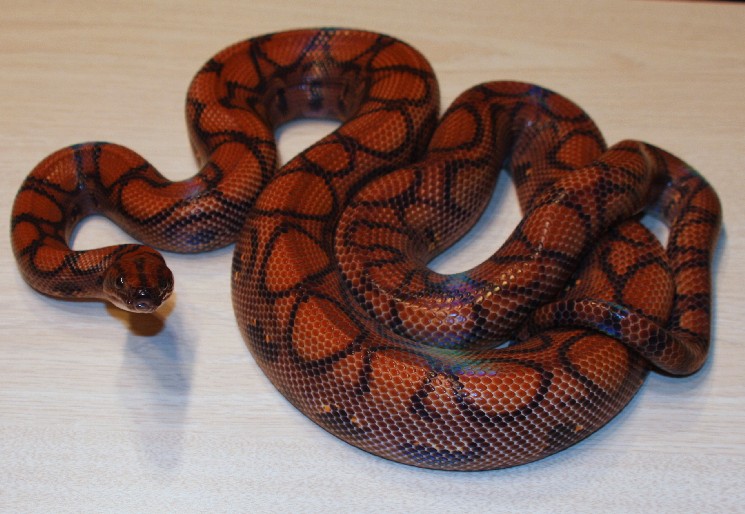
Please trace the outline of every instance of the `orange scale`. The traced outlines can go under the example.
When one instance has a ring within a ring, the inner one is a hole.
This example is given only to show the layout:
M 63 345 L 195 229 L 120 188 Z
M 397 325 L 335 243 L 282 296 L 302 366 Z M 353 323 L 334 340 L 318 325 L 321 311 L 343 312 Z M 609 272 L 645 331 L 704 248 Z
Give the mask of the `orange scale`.
M 458 171 L 455 177 L 453 191 L 459 195 L 454 198 L 456 203 L 465 209 L 472 210 L 477 207 L 481 206 L 492 197 L 493 186 L 497 176 L 497 171 L 489 167 L 473 166 L 457 163 Z M 445 185 L 444 169 L 442 169 L 443 180 L 439 182 L 443 184 L 437 194 L 443 194 L 446 192 Z
M 107 249 L 98 249 L 96 250 L 92 250 L 79 253 L 75 265 L 76 272 L 92 272 L 101 269 L 104 261 L 104 257 L 108 255 Z
M 671 276 L 664 268 L 655 264 L 651 264 L 637 271 L 626 283 L 623 290 L 624 304 L 633 309 L 640 310 L 649 316 L 664 318 L 668 316 L 673 304 L 675 285 Z
M 591 267 L 584 272 L 579 280 L 570 291 L 567 297 L 576 298 L 581 298 L 585 296 L 598 296 L 610 300 L 613 294 L 613 286 L 607 275 L 598 267 Z
M 355 199 L 355 201 L 362 202 L 380 202 L 396 198 L 410 188 L 418 177 L 417 169 L 413 168 L 401 168 L 371 183 L 364 188 Z
M 209 103 L 201 109 L 199 120 L 199 126 L 201 130 L 218 133 L 230 128 L 237 128 L 232 121 L 234 118 L 228 115 L 224 107 L 213 103 Z M 248 116 L 242 115 L 243 119 L 248 118 Z
M 224 61 L 220 72 L 222 81 L 220 79 L 219 84 L 226 84 L 230 82 L 237 82 L 247 88 L 254 88 L 260 84 L 261 76 L 255 66 L 254 60 L 244 57 L 242 51 L 239 55 L 235 55 L 231 58 Z
M 475 137 L 478 124 L 473 113 L 467 109 L 460 108 L 451 111 L 444 116 L 434 134 L 429 146 L 429 150 L 439 150 L 458 147 L 472 141 Z
M 294 348 L 301 357 L 308 361 L 319 360 L 334 355 L 348 347 L 356 338 L 359 334 L 359 329 L 340 308 L 327 300 L 313 297 L 298 306 L 292 326 L 292 339 Z
M 33 265 L 42 273 L 55 271 L 63 266 L 65 260 L 66 252 L 53 249 L 47 246 L 42 246 L 35 252 L 34 257 Z
M 399 249 L 405 249 L 408 245 L 408 239 L 406 235 L 397 230 L 395 226 L 375 226 L 357 225 L 354 230 L 352 241 L 362 247 L 376 245 L 376 244 Z
M 239 166 L 244 174 L 257 174 L 261 172 L 261 165 L 253 152 L 246 151 L 245 145 L 238 143 L 225 143 L 218 147 L 210 156 L 211 166 L 204 168 L 202 173 L 214 173 L 212 170 L 216 168 L 226 171 L 231 171 Z
M 676 289 L 679 294 L 684 295 L 692 295 L 702 291 L 701 275 L 702 269 L 688 268 L 687 269 L 683 269 L 677 272 L 676 277 Z
M 711 228 L 708 224 L 689 224 L 679 231 L 675 233 L 675 242 L 679 245 L 683 246 L 694 245 L 700 245 L 708 241 Z
M 566 252 L 578 252 L 584 243 L 584 225 L 578 212 L 570 207 L 555 203 L 550 203 L 537 208 L 528 216 L 524 220 L 522 227 L 522 232 L 530 241 L 534 245 L 542 245 L 547 250 Z
M 578 162 L 586 162 L 590 160 L 591 156 L 593 157 L 601 153 L 603 149 L 598 145 L 599 141 L 595 138 L 582 134 L 575 134 L 565 141 L 561 146 L 556 154 L 556 158 L 561 162 L 571 163 Z
M 402 410 L 406 412 L 411 399 L 422 386 L 428 374 L 426 363 L 423 359 L 406 353 L 394 350 L 376 352 L 371 359 L 371 372 L 368 377 L 369 395 L 372 402 L 379 404 L 382 409 Z
M 620 275 L 626 274 L 630 268 L 638 264 L 638 252 L 628 243 L 624 241 L 613 241 L 611 244 L 611 251 L 608 260 L 615 272 Z
M 435 206 L 421 203 L 416 203 L 409 206 L 404 213 L 406 223 L 415 231 L 421 232 L 431 228 L 434 223 L 440 218 L 442 217 L 442 211 Z
M 707 331 L 710 324 L 710 319 L 706 311 L 700 310 L 688 310 L 681 315 L 679 322 L 680 327 L 694 333 L 704 333 Z
M 437 417 L 452 419 L 456 417 L 460 414 L 460 408 L 453 400 L 453 382 L 447 375 L 438 374 L 429 381 L 426 388 L 426 396 L 421 399 L 422 404 L 429 414 L 433 414 Z
M 329 265 L 328 256 L 318 244 L 302 232 L 289 230 L 278 237 L 271 248 L 266 271 L 267 276 L 266 285 L 271 292 L 284 291 L 292 288 L 310 276 L 317 273 Z
M 294 310 L 297 303 L 297 296 L 293 294 L 282 297 L 276 300 L 272 310 L 268 307 L 261 313 L 264 323 L 267 323 L 274 327 L 279 327 L 279 330 L 284 331 L 286 327 L 290 326 Z
M 334 60 L 341 62 L 347 62 L 359 60 L 361 55 L 361 48 L 367 48 L 376 41 L 374 35 L 366 34 L 354 34 L 347 30 L 343 30 L 329 36 L 329 43 L 326 45 L 325 49 Z M 397 48 L 402 48 L 402 44 L 398 43 L 393 45 Z
M 346 171 L 351 169 L 352 157 L 341 143 L 334 141 L 328 141 L 314 146 L 304 152 L 303 157 L 312 162 L 324 170 L 324 172 L 330 175 Z
M 14 206 L 14 216 L 22 213 L 33 212 L 36 217 L 42 218 L 46 221 L 53 223 L 57 223 L 61 222 L 63 218 L 63 214 L 57 205 L 48 197 L 32 189 L 22 189 L 18 194 Z
M 278 210 L 290 210 L 300 215 L 323 216 L 329 214 L 334 204 L 333 197 L 326 183 L 321 177 L 301 170 L 281 176 L 270 182 L 256 202 L 256 208 L 267 211 Z
M 107 145 L 104 150 L 98 153 L 98 157 L 95 162 L 92 160 L 93 152 L 89 151 L 80 152 L 80 158 L 85 161 L 82 165 L 83 169 L 98 169 L 100 172 L 100 181 L 104 187 L 109 187 L 116 181 L 120 179 L 122 175 L 135 168 L 140 168 L 148 163 L 144 159 L 132 151 L 125 148 L 112 145 Z M 148 164 L 146 170 L 150 171 L 151 169 Z M 87 162 L 89 158 L 91 161 Z
M 431 72 L 427 62 L 422 59 L 409 59 L 413 54 L 413 50 L 406 45 L 400 43 L 396 43 L 385 47 L 376 53 L 374 59 L 370 62 L 370 66 L 375 73 L 380 68 L 384 68 L 401 62 L 402 59 L 409 60 L 408 66 L 417 70 L 417 65 L 421 64 L 421 71 Z
M 260 48 L 261 52 L 266 55 L 266 59 L 258 59 L 267 70 L 275 70 L 277 66 L 288 66 L 298 61 L 298 56 L 309 53 L 306 46 L 305 53 L 303 47 L 309 43 L 312 39 L 313 33 L 309 31 L 307 39 L 303 40 L 299 39 L 294 40 L 296 44 L 288 44 L 286 37 L 275 37 L 256 43 Z M 311 56 L 309 60 L 313 60 Z
M 368 283 L 379 293 L 388 297 L 393 291 L 397 291 L 406 275 L 409 270 L 400 264 L 401 263 L 395 263 L 379 264 L 370 268 L 364 274 L 368 280 Z M 407 290 L 421 290 L 424 286 L 418 275 L 414 275 L 413 279 Z M 385 258 L 391 255 L 386 252 L 377 253 Z M 351 275 L 357 275 L 357 272 Z
M 694 195 L 690 202 L 690 206 L 712 213 L 718 213 L 721 215 L 716 194 L 711 188 L 701 189 L 696 195 Z M 701 241 L 708 241 L 708 237 Z M 695 210 L 691 211 L 695 213 Z
M 572 345 L 567 354 L 572 365 L 585 377 L 601 387 L 607 392 L 613 392 L 623 385 L 623 379 L 630 364 L 628 352 L 621 344 L 614 339 L 598 334 L 591 334 L 580 339 Z M 609 370 L 620 370 L 617 372 L 609 372 Z M 577 384 L 583 390 L 585 389 Z
M 514 411 L 525 407 L 534 401 L 539 392 L 542 381 L 541 373 L 537 370 L 529 367 L 506 363 L 499 366 L 496 375 L 487 376 L 469 375 L 461 375 L 459 379 L 464 388 L 461 394 L 468 399 L 468 401 L 487 414 L 492 416 L 501 413 Z M 475 391 L 487 391 L 491 394 L 471 394 Z
M 14 250 L 19 251 L 28 247 L 37 240 L 38 240 L 41 235 L 35 225 L 26 221 L 22 221 L 15 225 L 12 230 L 12 239 L 14 243 Z
M 383 98 L 387 100 L 402 100 L 415 101 L 420 99 L 426 97 L 428 90 L 426 79 L 412 74 L 401 75 L 397 74 L 388 74 L 377 80 L 372 85 L 368 94 L 375 98 Z
M 374 148 L 376 152 L 386 153 L 394 151 L 405 144 L 408 133 L 407 121 L 403 114 L 396 111 L 372 111 L 358 116 L 349 121 L 339 128 L 339 133 L 348 137 L 354 137 L 363 147 Z M 385 130 L 381 134 L 381 127 Z
M 123 185 L 120 193 L 121 203 L 125 206 L 130 213 L 138 217 L 146 218 L 167 210 L 179 201 L 178 196 L 168 197 L 163 196 L 159 197 L 153 196 L 153 189 L 150 184 L 142 180 L 129 180 Z

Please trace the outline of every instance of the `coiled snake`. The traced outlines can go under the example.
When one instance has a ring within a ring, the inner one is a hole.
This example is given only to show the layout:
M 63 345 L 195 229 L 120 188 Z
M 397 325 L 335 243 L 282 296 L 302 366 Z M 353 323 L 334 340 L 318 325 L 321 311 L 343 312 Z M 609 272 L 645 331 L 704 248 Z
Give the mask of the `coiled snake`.
M 464 470 L 491 469 L 529 462 L 562 450 L 594 432 L 622 409 L 641 385 L 649 368 L 678 376 L 693 373 L 706 361 L 710 326 L 710 261 L 720 221 L 718 196 L 700 175 L 676 157 L 649 144 L 627 140 L 609 148 L 587 113 L 560 95 L 531 84 L 504 82 L 483 83 L 461 94 L 438 121 L 439 90 L 430 64 L 409 45 L 383 35 L 360 31 L 321 29 L 286 32 L 254 38 L 227 48 L 208 61 L 193 80 L 187 96 L 187 119 L 201 170 L 190 180 L 172 183 L 132 150 L 108 143 L 86 143 L 62 149 L 39 163 L 21 186 L 12 213 L 12 246 L 21 271 L 31 286 L 52 296 L 102 298 L 135 312 L 152 312 L 170 295 L 174 281 L 160 254 L 146 246 L 126 245 L 72 252 L 67 242 L 74 225 L 87 214 L 102 212 L 148 245 L 175 252 L 199 252 L 237 242 L 232 269 L 233 302 L 239 326 L 256 361 L 282 394 L 308 417 L 343 440 L 382 457 L 421 467 Z M 482 213 L 501 168 L 510 170 L 525 217 L 499 251 L 471 271 L 445 276 L 429 270 L 426 263 L 464 234 Z M 273 130 L 285 121 L 305 117 L 337 118 L 343 125 L 277 170 Z M 638 221 L 641 210 L 656 205 L 671 228 L 666 250 Z

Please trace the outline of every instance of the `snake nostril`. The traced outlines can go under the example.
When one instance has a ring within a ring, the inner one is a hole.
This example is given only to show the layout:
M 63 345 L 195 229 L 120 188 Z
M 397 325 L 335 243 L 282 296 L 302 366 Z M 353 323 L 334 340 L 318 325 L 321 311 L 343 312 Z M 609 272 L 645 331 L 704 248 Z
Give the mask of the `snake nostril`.
M 149 312 L 153 310 L 153 303 L 148 300 L 143 300 L 135 303 L 135 309 L 140 312 Z
M 159 304 L 159 302 L 155 301 L 151 292 L 148 289 L 142 288 L 137 290 L 134 296 L 134 302 L 133 302 L 135 309 L 139 312 L 152 312 Z

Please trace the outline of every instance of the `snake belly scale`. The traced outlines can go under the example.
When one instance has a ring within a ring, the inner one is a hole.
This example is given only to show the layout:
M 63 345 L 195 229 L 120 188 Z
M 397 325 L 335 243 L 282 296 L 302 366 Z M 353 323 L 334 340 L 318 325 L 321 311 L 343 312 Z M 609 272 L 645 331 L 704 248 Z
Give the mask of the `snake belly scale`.
M 629 140 L 607 147 L 600 130 L 581 108 L 555 92 L 524 82 L 494 82 L 478 85 L 461 94 L 438 120 L 439 91 L 431 65 L 415 49 L 389 36 L 356 30 L 317 29 L 291 31 L 253 38 L 227 48 L 208 61 L 194 78 L 187 97 L 187 121 L 201 169 L 192 179 L 172 183 L 135 152 L 118 145 L 95 142 L 66 147 L 45 159 L 25 178 L 12 209 L 11 240 L 20 271 L 31 286 L 45 294 L 65 298 L 102 298 L 134 312 L 151 312 L 170 296 L 174 280 L 157 249 L 197 253 L 236 242 L 232 271 L 232 295 L 237 321 L 253 357 L 278 390 L 310 419 L 348 443 L 385 458 L 420 467 L 457 470 L 495 469 L 531 462 L 566 448 L 602 427 L 626 405 L 651 370 L 679 376 L 695 372 L 706 361 L 710 328 L 710 263 L 721 217 L 717 194 L 698 173 L 675 156 L 646 143 Z M 464 273 L 444 276 L 429 269 L 426 263 L 465 234 L 485 208 L 501 168 L 510 171 L 525 216 L 504 245 L 485 262 Z M 340 119 L 340 127 L 277 170 L 273 132 L 283 122 L 308 117 Z M 102 212 L 148 246 L 124 245 L 74 252 L 67 243 L 77 221 L 94 212 Z M 665 249 L 639 221 L 639 212 L 655 207 L 671 228 Z

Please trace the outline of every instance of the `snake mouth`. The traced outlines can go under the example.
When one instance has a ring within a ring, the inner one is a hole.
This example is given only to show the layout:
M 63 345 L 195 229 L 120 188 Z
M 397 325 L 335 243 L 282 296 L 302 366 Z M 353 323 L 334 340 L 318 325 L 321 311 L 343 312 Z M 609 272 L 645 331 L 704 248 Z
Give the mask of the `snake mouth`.
M 109 299 L 114 305 L 124 310 L 135 313 L 144 314 L 154 313 L 170 296 L 173 289 L 172 285 L 164 289 L 152 288 L 139 288 L 126 292 L 129 294 L 121 294 Z
M 133 298 L 128 303 L 132 312 L 143 313 L 151 313 L 158 309 L 162 304 L 170 295 L 171 290 L 165 291 L 155 291 L 143 288 L 137 290 Z

